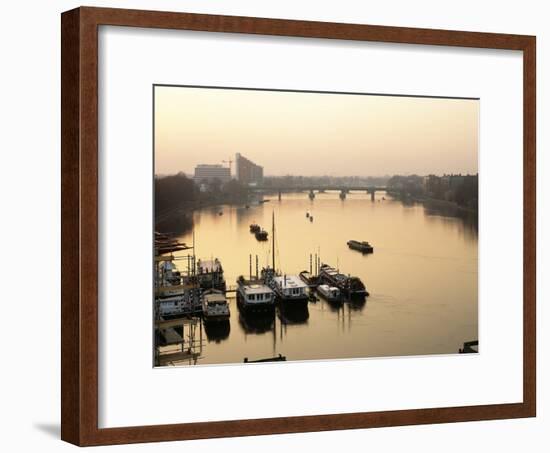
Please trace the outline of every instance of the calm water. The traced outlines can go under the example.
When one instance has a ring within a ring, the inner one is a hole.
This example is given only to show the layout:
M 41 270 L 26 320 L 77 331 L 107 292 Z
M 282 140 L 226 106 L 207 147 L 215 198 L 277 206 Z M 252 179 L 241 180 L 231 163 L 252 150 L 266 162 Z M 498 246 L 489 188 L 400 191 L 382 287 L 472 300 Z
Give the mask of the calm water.
M 323 262 L 339 268 L 342 273 L 360 276 L 370 292 L 365 304 L 334 306 L 322 300 L 309 303 L 307 312 L 292 316 L 277 312 L 273 319 L 255 322 L 240 315 L 235 299 L 230 299 L 231 316 L 229 329 L 203 329 L 204 346 L 198 364 L 241 363 L 245 357 L 254 360 L 282 354 L 289 360 L 323 359 L 456 353 L 463 342 L 478 338 L 477 292 L 477 229 L 462 219 L 439 215 L 419 204 L 409 206 L 378 192 L 374 203 L 367 194 L 351 193 L 345 201 L 340 200 L 337 193 L 317 194 L 315 200 L 310 201 L 306 193 L 284 194 L 280 202 L 274 195 L 269 203 L 252 204 L 248 210 L 243 206 L 224 206 L 194 212 L 194 224 L 197 258 L 209 259 L 217 256 L 223 265 L 228 286 L 234 286 L 237 276 L 249 273 L 249 254 L 258 255 L 261 267 L 271 262 L 271 241 L 260 243 L 249 231 L 249 224 L 257 223 L 271 232 L 271 215 L 275 211 L 276 227 L 276 267 L 289 275 L 309 268 L 309 254 L 319 253 Z M 366 255 L 350 250 L 346 243 L 349 239 L 368 240 L 374 247 L 374 254 Z M 191 245 L 192 231 L 179 238 Z M 306 211 L 315 216 L 312 223 L 306 217 Z M 185 271 L 183 261 L 179 261 L 180 270 Z

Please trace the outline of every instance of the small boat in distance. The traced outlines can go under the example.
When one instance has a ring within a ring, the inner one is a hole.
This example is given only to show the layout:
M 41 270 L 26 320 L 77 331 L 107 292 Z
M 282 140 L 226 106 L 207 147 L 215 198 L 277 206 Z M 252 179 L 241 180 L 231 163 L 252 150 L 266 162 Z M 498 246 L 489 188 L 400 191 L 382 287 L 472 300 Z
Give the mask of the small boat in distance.
M 230 318 L 230 312 L 228 303 L 223 291 L 213 289 L 212 290 L 208 290 L 203 293 L 202 302 L 202 306 L 203 318 L 205 322 L 226 321 Z
M 250 232 L 253 233 L 259 232 L 261 229 L 261 227 L 257 224 L 254 223 L 250 225 Z
M 340 300 L 340 295 L 341 297 L 340 291 L 337 287 L 331 286 L 324 284 L 317 286 L 317 292 L 326 300 L 330 302 L 336 302 Z
M 258 241 L 266 241 L 268 238 L 268 232 L 265 230 L 261 229 L 260 231 L 255 232 L 255 236 Z
M 351 240 L 347 242 L 347 244 L 351 249 L 359 251 L 363 253 L 373 253 L 373 247 L 370 243 L 366 241 L 361 241 Z

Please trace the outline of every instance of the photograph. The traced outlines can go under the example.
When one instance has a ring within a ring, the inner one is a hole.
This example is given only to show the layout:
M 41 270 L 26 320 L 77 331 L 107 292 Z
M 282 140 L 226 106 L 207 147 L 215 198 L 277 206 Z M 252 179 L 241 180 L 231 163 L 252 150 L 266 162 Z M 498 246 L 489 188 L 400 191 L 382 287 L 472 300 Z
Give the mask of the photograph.
M 479 98 L 358 92 L 316 91 L 264 88 L 173 85 L 154 85 L 152 95 L 154 223 L 151 247 L 153 251 L 153 363 L 154 367 L 235 364 L 316 360 L 361 359 L 478 353 L 478 224 Z

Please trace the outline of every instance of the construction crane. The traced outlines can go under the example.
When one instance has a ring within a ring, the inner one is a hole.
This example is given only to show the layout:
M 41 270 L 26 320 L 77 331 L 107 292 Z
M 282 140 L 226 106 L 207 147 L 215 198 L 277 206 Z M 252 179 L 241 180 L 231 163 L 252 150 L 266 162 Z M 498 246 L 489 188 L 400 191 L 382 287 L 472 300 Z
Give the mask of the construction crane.
M 232 164 L 234 161 L 229 158 L 229 160 L 222 160 L 223 163 L 228 164 L 229 164 L 230 174 L 231 176 L 231 172 Z

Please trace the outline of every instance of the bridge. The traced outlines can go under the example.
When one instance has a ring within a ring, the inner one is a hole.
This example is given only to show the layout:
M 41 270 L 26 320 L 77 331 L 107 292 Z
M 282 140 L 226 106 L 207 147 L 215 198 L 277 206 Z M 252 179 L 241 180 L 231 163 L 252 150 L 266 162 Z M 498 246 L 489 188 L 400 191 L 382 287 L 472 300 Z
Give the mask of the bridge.
M 371 200 L 374 201 L 376 192 L 387 192 L 387 186 L 353 186 L 331 185 L 327 185 L 317 184 L 319 185 L 289 186 L 273 186 L 269 187 L 263 186 L 253 187 L 249 187 L 249 191 L 259 193 L 278 193 L 279 200 L 282 193 L 293 192 L 309 192 L 309 196 L 312 200 L 315 196 L 315 193 L 332 192 L 340 192 L 340 199 L 345 199 L 347 193 L 354 192 L 365 192 L 371 195 Z

